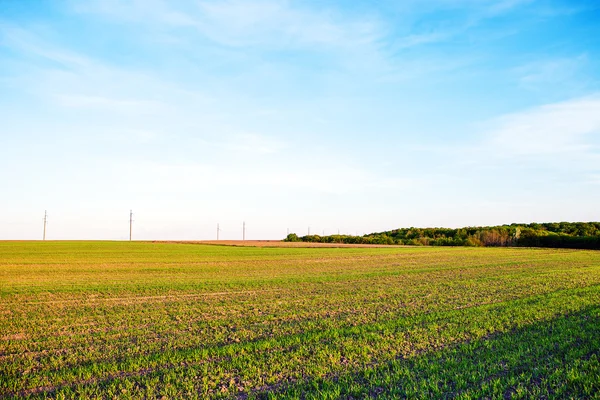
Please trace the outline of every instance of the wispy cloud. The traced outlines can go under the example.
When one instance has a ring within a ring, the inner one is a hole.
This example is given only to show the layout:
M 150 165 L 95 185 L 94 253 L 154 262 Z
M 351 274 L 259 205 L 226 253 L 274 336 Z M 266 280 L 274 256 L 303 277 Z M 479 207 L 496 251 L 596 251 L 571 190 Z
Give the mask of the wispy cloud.
M 485 10 L 488 15 L 496 15 L 504 13 L 513 10 L 518 7 L 528 4 L 532 3 L 536 0 L 491 0 L 493 1 L 488 1 Z
M 0 39 L 3 46 L 17 51 L 26 58 L 33 59 L 38 62 L 52 62 L 52 65 L 44 64 L 47 67 L 77 67 L 84 68 L 90 66 L 90 60 L 86 57 L 76 53 L 68 51 L 54 45 L 48 40 L 42 40 L 41 38 L 48 33 L 44 28 L 39 26 L 29 29 L 25 29 L 16 25 L 0 20 Z
M 589 62 L 589 58 L 587 54 L 581 54 L 577 56 L 537 60 L 513 69 L 513 73 L 518 77 L 520 85 L 527 89 L 536 90 L 544 90 L 549 85 L 556 87 L 574 86 L 581 87 L 585 87 L 585 82 L 580 80 L 572 79 L 578 76 Z
M 397 39 L 391 47 L 392 51 L 398 51 L 428 44 L 436 43 L 444 41 L 453 36 L 456 32 L 448 31 L 436 31 L 438 32 L 433 32 L 413 34 Z
M 346 18 L 335 18 L 335 14 L 326 10 L 319 12 L 312 10 L 293 7 L 289 3 L 280 1 L 275 2 L 261 1 L 257 2 L 233 1 L 226 2 L 206 2 L 200 3 L 200 12 L 198 27 L 208 36 L 220 43 L 237 46 L 257 44 L 266 45 L 292 45 L 310 46 L 319 45 L 323 46 L 349 49 L 369 44 L 378 39 L 381 35 L 377 21 L 372 19 L 364 18 L 354 20 Z
M 56 95 L 56 102 L 62 106 L 70 108 L 97 109 L 107 110 L 113 112 L 130 114 L 131 113 L 150 113 L 165 109 L 165 104 L 157 101 L 138 99 L 114 98 L 90 95 Z
M 534 0 L 432 0 L 424 2 L 401 2 L 397 7 L 407 16 L 408 21 L 415 20 L 411 23 L 407 23 L 408 33 L 395 38 L 389 42 L 388 51 L 392 53 L 402 52 L 416 47 L 420 47 L 451 43 L 462 36 L 469 34 L 469 42 L 483 41 L 514 34 L 514 29 L 505 29 L 501 32 L 497 31 L 491 32 L 478 30 L 486 21 L 506 15 L 530 3 Z M 438 18 L 433 18 L 426 24 L 419 23 L 425 16 L 439 14 Z M 471 32 L 478 32 L 476 35 Z
M 104 1 L 78 2 L 72 4 L 76 11 L 96 14 L 115 19 L 134 21 L 145 24 L 152 23 L 161 23 L 177 28 L 193 28 L 206 37 L 220 44 L 239 47 L 252 45 L 271 46 L 312 46 L 317 45 L 350 48 L 372 42 L 381 36 L 380 25 L 377 18 L 364 16 L 352 19 L 339 17 L 333 9 L 323 9 L 319 11 L 294 5 L 286 0 L 267 1 L 263 0 L 250 2 L 237 0 L 187 2 L 169 3 L 161 1 L 141 2 L 133 0 L 113 3 Z

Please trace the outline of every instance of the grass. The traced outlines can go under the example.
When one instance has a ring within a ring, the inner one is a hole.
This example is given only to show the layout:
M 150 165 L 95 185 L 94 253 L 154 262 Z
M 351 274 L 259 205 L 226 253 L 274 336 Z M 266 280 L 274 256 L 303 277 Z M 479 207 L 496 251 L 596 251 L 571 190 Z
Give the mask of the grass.
M 600 398 L 600 251 L 509 248 L 263 248 L 132 242 L 0 242 L 0 397 L 61 398 L 372 398 Z

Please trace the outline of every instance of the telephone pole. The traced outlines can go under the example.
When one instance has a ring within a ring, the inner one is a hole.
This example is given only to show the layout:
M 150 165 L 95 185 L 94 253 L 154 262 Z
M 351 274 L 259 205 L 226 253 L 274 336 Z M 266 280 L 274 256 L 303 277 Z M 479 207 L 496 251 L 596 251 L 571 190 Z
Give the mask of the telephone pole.
M 129 229 L 129 239 L 131 242 L 132 238 L 132 232 L 133 214 L 131 209 L 130 212 Z
M 45 210 L 45 213 L 43 221 L 43 240 L 46 240 L 46 234 L 47 216 L 47 210 Z
M 243 239 L 245 242 L 245 240 L 246 224 L 244 220 L 243 225 Z

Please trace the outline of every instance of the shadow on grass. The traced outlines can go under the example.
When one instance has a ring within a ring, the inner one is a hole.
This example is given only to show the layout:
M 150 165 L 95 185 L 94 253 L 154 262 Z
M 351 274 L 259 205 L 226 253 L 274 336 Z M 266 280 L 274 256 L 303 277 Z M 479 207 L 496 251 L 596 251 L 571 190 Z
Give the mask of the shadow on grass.
M 257 393 L 250 397 L 265 398 L 332 399 L 373 398 L 457 398 L 461 399 L 498 398 L 596 398 L 600 399 L 600 306 L 593 306 L 582 311 L 535 324 L 509 332 L 404 359 L 400 359 L 351 373 L 333 377 L 312 380 L 280 387 L 274 391 Z

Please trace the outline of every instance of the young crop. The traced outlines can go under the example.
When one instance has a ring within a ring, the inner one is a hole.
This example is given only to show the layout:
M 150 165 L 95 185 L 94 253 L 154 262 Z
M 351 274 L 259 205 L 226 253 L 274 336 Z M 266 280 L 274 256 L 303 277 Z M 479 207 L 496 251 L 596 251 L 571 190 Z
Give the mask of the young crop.
M 600 322 L 600 253 L 593 251 L 513 248 L 450 248 L 446 247 L 376 248 L 266 248 L 132 242 L 0 242 L 0 397 L 9 398 L 407 398 L 594 398 L 600 390 L 600 340 L 596 332 Z

